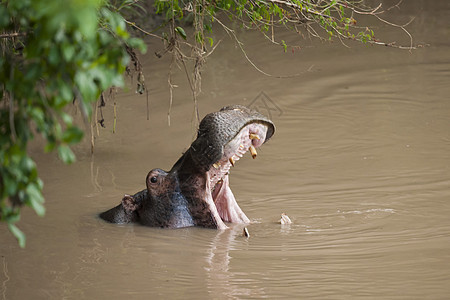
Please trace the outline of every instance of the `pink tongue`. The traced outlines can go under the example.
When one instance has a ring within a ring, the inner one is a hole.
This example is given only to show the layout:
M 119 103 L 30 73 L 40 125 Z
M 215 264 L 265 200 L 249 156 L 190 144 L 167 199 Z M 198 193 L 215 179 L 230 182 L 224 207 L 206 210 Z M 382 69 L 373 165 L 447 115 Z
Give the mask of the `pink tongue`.
M 215 186 L 215 188 L 212 194 L 213 199 L 219 214 L 222 220 L 226 222 L 239 223 L 250 223 L 250 221 L 238 205 L 232 192 L 229 186 L 229 179 L 228 175 L 225 175 L 222 182 L 218 182 Z

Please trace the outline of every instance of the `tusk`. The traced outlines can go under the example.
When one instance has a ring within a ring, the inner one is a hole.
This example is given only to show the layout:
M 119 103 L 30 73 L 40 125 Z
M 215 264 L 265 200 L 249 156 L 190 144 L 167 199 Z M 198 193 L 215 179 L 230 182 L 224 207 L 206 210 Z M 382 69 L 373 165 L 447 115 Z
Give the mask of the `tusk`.
M 252 144 L 249 148 L 251 154 L 253 159 L 255 159 L 257 155 L 257 153 L 256 149 Z
M 231 158 L 230 156 L 229 161 L 234 168 L 235 162 L 233 158 L 232 156 Z
M 244 227 L 243 232 L 243 236 L 247 237 L 248 239 L 250 236 L 249 232 L 247 228 L 247 227 Z
M 256 134 L 250 133 L 249 138 L 252 140 L 256 140 L 254 139 L 259 140 L 260 140 L 260 137 Z

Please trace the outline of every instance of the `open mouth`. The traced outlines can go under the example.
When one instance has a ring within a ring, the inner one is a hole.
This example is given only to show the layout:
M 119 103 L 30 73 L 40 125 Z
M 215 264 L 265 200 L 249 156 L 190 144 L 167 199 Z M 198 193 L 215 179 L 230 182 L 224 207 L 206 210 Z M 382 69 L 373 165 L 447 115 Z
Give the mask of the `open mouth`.
M 217 209 L 217 211 L 222 221 L 234 223 L 250 223 L 249 219 L 241 209 L 237 203 L 235 198 L 229 186 L 229 171 L 246 152 L 250 152 L 253 159 L 257 156 L 256 148 L 261 146 L 265 142 L 268 128 L 266 124 L 256 122 L 245 125 L 233 139 L 224 146 L 223 156 L 220 160 L 213 164 L 207 173 L 207 198 L 212 199 Z

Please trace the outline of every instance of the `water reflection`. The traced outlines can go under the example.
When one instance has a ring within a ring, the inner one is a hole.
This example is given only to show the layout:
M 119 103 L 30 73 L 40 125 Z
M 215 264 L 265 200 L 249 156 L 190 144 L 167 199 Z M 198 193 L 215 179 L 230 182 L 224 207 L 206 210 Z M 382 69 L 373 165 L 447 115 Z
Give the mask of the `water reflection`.
M 91 183 L 95 191 L 99 193 L 100 192 L 103 190 L 99 183 L 98 179 L 99 175 L 99 171 L 100 167 L 99 166 L 95 166 L 94 161 L 95 156 L 93 155 L 91 156 L 90 169 L 90 173 Z
M 233 284 L 232 280 L 234 276 L 230 270 L 230 264 L 231 256 L 230 258 L 231 243 L 236 239 L 239 230 L 241 236 L 243 227 L 239 228 L 241 226 L 236 226 L 228 230 L 219 232 L 212 240 L 206 257 L 207 265 L 205 269 L 207 272 L 207 281 L 208 289 L 212 295 L 223 295 L 231 298 L 239 292 L 240 287 Z
M 2 258 L 2 271 L 3 269 L 2 276 L 6 279 L 2 280 L 2 299 L 8 299 L 6 298 L 7 292 L 7 284 L 9 280 L 10 282 L 10 278 L 8 270 L 8 264 L 5 256 L 1 256 Z
M 239 274 L 241 279 L 237 278 L 235 272 L 231 269 L 230 265 L 232 258 L 230 252 L 234 250 L 233 246 L 236 242 L 243 243 L 248 243 L 248 238 L 243 235 L 244 225 L 234 225 L 227 230 L 218 232 L 216 236 L 212 240 L 206 258 L 207 265 L 205 269 L 207 272 L 207 284 L 208 292 L 213 298 L 230 299 L 238 299 L 243 296 L 260 297 L 265 297 L 265 292 L 263 287 L 256 287 L 251 284 L 252 278 L 251 274 Z M 243 284 L 245 280 L 246 284 Z

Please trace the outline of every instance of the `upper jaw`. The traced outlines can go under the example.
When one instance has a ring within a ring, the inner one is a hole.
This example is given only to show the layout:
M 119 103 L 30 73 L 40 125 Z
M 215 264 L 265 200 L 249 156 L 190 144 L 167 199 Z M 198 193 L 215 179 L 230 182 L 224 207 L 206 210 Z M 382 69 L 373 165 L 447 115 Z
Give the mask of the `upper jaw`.
M 254 160 L 257 155 L 256 148 L 260 147 L 265 141 L 268 127 L 264 124 L 260 123 L 252 123 L 243 127 L 235 137 L 225 145 L 223 147 L 223 153 L 222 157 L 211 165 L 208 171 L 212 188 L 219 181 L 223 179 L 225 175 L 229 173 L 230 168 L 235 166 L 236 163 L 245 153 L 250 152 Z
M 262 127 L 262 131 L 255 129 L 251 132 L 246 133 L 253 133 L 259 137 L 259 139 L 253 139 L 253 143 L 245 145 L 245 150 L 248 151 L 250 145 L 253 144 L 254 148 L 249 149 L 254 153 L 254 149 L 260 146 L 274 135 L 275 127 L 270 120 L 260 113 L 238 105 L 234 106 L 226 107 L 217 112 L 211 113 L 205 116 L 201 122 L 196 140 L 191 145 L 189 150 L 196 167 L 200 171 L 209 171 L 210 167 L 219 162 L 225 157 L 229 158 L 230 156 L 226 149 L 232 147 L 231 153 L 235 153 L 240 144 L 233 144 L 233 142 L 239 141 L 238 136 L 243 133 L 243 129 Z

